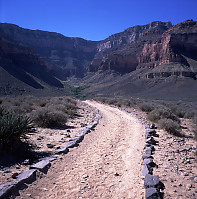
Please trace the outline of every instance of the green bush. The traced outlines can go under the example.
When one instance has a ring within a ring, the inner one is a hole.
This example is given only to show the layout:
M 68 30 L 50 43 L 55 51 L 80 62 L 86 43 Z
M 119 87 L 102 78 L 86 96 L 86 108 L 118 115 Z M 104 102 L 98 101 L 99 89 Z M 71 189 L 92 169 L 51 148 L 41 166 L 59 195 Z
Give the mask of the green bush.
M 37 126 L 42 127 L 52 128 L 65 126 L 67 121 L 67 116 L 64 114 L 60 112 L 55 111 L 47 109 L 42 109 L 34 112 L 31 116 L 33 121 Z
M 148 119 L 153 122 L 157 122 L 161 119 L 170 119 L 177 122 L 178 123 L 180 123 L 180 121 L 178 117 L 172 113 L 172 112 L 169 108 L 162 106 L 160 107 L 159 107 L 156 109 L 155 109 L 148 114 Z
M 17 142 L 28 133 L 34 132 L 35 130 L 31 123 L 32 123 L 29 117 L 11 112 L 7 111 L 4 107 L 1 106 L 0 109 L 0 143 L 1 147 L 8 145 L 11 143 L 13 144 L 13 143 Z
M 158 124 L 161 128 L 165 130 L 169 133 L 176 136 L 182 136 L 180 132 L 181 130 L 180 124 L 176 122 L 171 119 L 166 119 L 166 118 L 164 119 L 160 119 L 158 122 Z

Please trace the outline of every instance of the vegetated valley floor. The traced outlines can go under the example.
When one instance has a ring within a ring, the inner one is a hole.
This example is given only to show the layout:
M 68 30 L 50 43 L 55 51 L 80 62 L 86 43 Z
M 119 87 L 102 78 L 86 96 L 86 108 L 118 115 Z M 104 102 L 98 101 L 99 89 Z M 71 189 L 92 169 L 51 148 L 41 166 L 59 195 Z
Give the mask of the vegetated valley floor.
M 47 174 L 38 179 L 33 183 L 27 186 L 28 188 L 20 191 L 20 196 L 15 198 L 59 198 L 73 199 L 80 198 L 100 198 L 104 199 L 109 198 L 143 198 L 144 194 L 143 185 L 143 180 L 141 174 L 142 167 L 141 162 L 141 157 L 143 152 L 144 142 L 144 127 L 137 118 L 132 117 L 128 114 L 117 109 L 94 102 L 87 102 L 100 110 L 102 117 L 97 127 L 90 134 L 86 135 L 82 143 L 81 142 L 77 148 L 72 148 L 68 154 L 60 156 L 56 161 L 52 162 L 52 165 Z

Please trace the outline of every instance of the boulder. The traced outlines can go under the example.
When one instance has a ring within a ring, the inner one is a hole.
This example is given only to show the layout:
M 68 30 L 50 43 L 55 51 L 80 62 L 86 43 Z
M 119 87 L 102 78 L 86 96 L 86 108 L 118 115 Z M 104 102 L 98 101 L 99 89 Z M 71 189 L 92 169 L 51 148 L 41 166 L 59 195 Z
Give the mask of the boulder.
M 159 142 L 157 141 L 155 141 L 153 137 L 148 138 L 146 139 L 146 143 L 153 145 L 155 145 Z
M 143 154 L 142 157 L 143 160 L 148 158 L 152 158 L 153 160 L 153 156 L 152 156 L 148 154 Z
M 59 149 L 57 149 L 54 153 L 54 154 L 67 153 L 69 152 L 67 145 L 63 147 Z
M 30 169 L 38 169 L 42 171 L 47 167 L 50 166 L 50 162 L 47 158 L 46 160 L 42 160 L 35 164 L 30 166 Z
M 162 190 L 164 189 L 164 185 L 159 179 L 157 176 L 153 176 L 153 175 L 148 174 L 145 176 L 144 183 L 144 187 L 147 188 L 156 188 L 158 190 L 162 189 Z
M 148 174 L 152 174 L 153 172 L 153 168 L 152 167 L 148 167 L 148 165 L 143 165 L 142 174 L 144 176 L 146 176 Z
M 152 155 L 153 153 L 152 149 L 150 148 L 152 147 L 146 147 L 146 155 Z
M 147 188 L 145 192 L 145 199 L 160 199 L 160 197 L 161 199 L 160 194 L 156 188 Z

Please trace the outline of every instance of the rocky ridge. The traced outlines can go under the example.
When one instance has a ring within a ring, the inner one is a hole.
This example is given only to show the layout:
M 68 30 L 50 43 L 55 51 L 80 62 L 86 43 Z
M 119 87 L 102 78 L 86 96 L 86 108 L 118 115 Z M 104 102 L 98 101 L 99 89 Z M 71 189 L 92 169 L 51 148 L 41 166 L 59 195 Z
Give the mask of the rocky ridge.
M 106 39 L 101 41 L 89 41 L 79 38 L 72 38 L 66 37 L 60 34 L 45 31 L 24 29 L 12 24 L 0 24 L 1 47 L 0 51 L 0 66 L 13 76 L 31 86 L 38 88 L 43 88 L 43 85 L 34 85 L 37 78 L 50 85 L 61 88 L 64 86 L 60 81 L 64 81 L 73 76 L 79 78 L 79 81 L 85 83 L 88 77 L 91 84 L 91 79 L 95 79 L 95 75 L 103 73 L 104 79 L 108 78 L 109 74 L 130 75 L 129 81 L 134 83 L 136 79 L 140 81 L 137 86 L 143 84 L 142 80 L 156 80 L 160 79 L 167 80 L 169 77 L 182 79 L 187 78 L 191 80 L 196 80 L 197 72 L 197 49 L 196 45 L 197 41 L 197 22 L 192 20 L 188 20 L 174 26 L 169 22 L 161 22 L 157 21 L 143 26 L 136 26 L 129 28 L 123 32 L 112 35 Z M 23 75 L 17 75 L 25 70 L 25 77 L 30 73 L 30 77 L 22 79 Z M 122 81 L 120 76 L 119 81 Z M 6 45 L 10 48 L 5 47 Z
M 65 79 L 66 77 L 74 75 L 78 77 L 82 77 L 87 67 L 89 62 L 93 59 L 96 49 L 97 42 L 92 41 L 88 41 L 81 38 L 73 38 L 64 36 L 58 33 L 37 30 L 33 30 L 25 29 L 13 24 L 2 23 L 0 26 L 0 33 L 3 37 L 3 38 L 15 43 L 32 48 L 36 52 L 39 57 L 47 63 L 47 67 L 50 72 L 54 75 L 61 79 Z
M 148 73 L 141 77 L 150 78 L 165 78 L 173 75 L 176 76 L 183 76 L 187 77 L 196 78 L 197 70 L 196 58 L 197 56 L 196 52 L 197 34 L 197 22 L 192 20 L 188 20 L 174 26 L 169 23 L 156 22 L 143 26 L 130 28 L 121 34 L 118 34 L 108 38 L 104 44 L 100 44 L 99 53 L 95 57 L 90 66 L 90 71 L 107 70 L 114 70 L 122 73 L 126 73 L 145 68 L 151 69 Z M 164 67 L 164 71 L 160 72 L 152 72 L 151 70 L 158 67 L 158 66 L 171 65 L 174 71 L 168 71 L 168 67 Z M 129 32 L 129 30 L 133 30 L 133 33 Z M 124 35 L 128 33 L 127 37 Z M 193 61 L 191 64 L 191 60 Z

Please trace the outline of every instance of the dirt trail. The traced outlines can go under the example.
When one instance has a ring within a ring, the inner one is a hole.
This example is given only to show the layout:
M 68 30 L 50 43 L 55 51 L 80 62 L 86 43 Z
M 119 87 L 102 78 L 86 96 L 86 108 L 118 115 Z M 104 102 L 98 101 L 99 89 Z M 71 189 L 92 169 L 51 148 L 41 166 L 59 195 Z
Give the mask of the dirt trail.
M 117 109 L 94 102 L 87 101 L 87 103 L 97 108 L 102 115 L 102 118 L 94 131 L 87 135 L 77 148 L 70 149 L 68 154 L 60 156 L 56 161 L 52 162 L 52 165 L 47 174 L 42 176 L 25 189 L 20 191 L 20 195 L 15 198 L 25 198 L 46 199 L 53 198 L 62 199 L 60 198 L 69 199 L 87 198 L 90 199 L 96 198 L 103 199 L 138 199 L 143 198 L 144 194 L 143 185 L 143 180 L 141 174 L 141 157 L 143 152 L 144 142 L 144 128 L 140 122 L 134 117 Z

